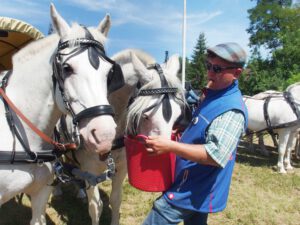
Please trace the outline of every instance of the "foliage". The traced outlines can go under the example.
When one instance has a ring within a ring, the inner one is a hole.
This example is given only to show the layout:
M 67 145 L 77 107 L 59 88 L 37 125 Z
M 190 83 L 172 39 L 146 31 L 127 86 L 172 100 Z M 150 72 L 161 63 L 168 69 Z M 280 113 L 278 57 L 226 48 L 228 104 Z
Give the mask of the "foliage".
M 290 77 L 287 81 L 287 83 L 290 84 L 288 85 L 293 84 L 300 81 L 300 73 L 296 74 L 295 74 Z
M 276 90 L 283 91 L 291 84 L 300 81 L 299 77 L 300 71 L 300 16 L 300 4 L 296 4 L 292 5 L 292 0 L 257 0 L 257 4 L 253 9 L 248 10 L 250 22 L 250 26 L 247 30 L 250 35 L 250 46 L 253 54 L 249 57 L 246 70 L 240 79 L 240 86 L 243 94 L 251 95 L 268 90 Z M 205 33 L 200 33 L 191 60 L 186 59 L 186 80 L 191 82 L 192 87 L 197 89 L 203 87 L 206 83 L 205 55 L 206 47 Z M 261 49 L 265 49 L 268 53 L 268 56 L 262 56 Z
M 269 72 L 265 70 L 256 70 L 254 65 L 249 65 L 249 69 L 252 71 L 249 74 L 243 73 L 240 79 L 240 87 L 244 95 L 249 95 L 251 96 L 260 92 L 262 92 L 266 90 L 277 90 L 282 91 L 286 88 L 284 87 L 282 82 L 281 73 L 279 72 L 274 71 L 272 76 L 270 76 Z
M 205 66 L 206 50 L 206 42 L 205 35 L 204 33 L 200 33 L 197 43 L 194 49 L 193 54 L 190 61 L 188 59 L 187 62 L 187 67 L 186 65 L 187 71 L 187 78 L 186 80 L 191 82 L 193 88 L 195 89 L 199 89 L 204 86 L 205 86 L 206 82 L 206 70 Z
M 250 26 L 247 30 L 250 35 L 250 45 L 252 48 L 252 55 L 248 63 L 247 70 L 247 74 L 242 77 L 240 84 L 243 94 L 252 95 L 267 90 L 278 90 L 283 91 L 288 86 L 293 83 L 300 81 L 299 77 L 300 69 L 299 63 L 300 61 L 300 37 L 300 9 L 299 5 L 291 6 L 291 0 L 258 0 L 256 7 L 249 10 Z M 260 50 L 262 46 L 269 52 L 269 57 L 265 58 L 261 56 Z
M 249 10 L 248 10 L 250 22 L 250 26 L 247 30 L 250 35 L 250 46 L 260 45 L 264 45 L 268 49 L 273 50 L 282 45 L 282 43 L 280 39 L 281 33 L 284 26 L 285 26 L 286 20 L 289 20 L 289 18 L 285 18 L 285 14 L 283 10 L 285 6 L 286 7 L 290 6 L 292 1 L 290 0 L 257 0 L 257 6 Z

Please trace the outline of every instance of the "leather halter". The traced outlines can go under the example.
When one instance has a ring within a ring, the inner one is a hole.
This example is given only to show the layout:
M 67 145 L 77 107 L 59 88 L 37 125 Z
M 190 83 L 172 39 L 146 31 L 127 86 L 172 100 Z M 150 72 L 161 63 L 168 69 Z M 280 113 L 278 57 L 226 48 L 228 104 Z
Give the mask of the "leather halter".
M 63 65 L 71 58 L 81 53 L 86 50 L 88 50 L 89 61 L 94 68 L 97 70 L 100 64 L 99 57 L 101 57 L 115 65 L 115 62 L 110 59 L 105 55 L 105 51 L 103 45 L 99 42 L 95 40 L 87 28 L 83 27 L 86 34 L 86 38 L 81 38 L 71 41 L 59 42 L 56 54 L 54 58 L 53 65 L 53 78 L 54 84 L 58 84 L 60 92 L 66 108 L 71 114 L 73 118 L 73 122 L 76 127 L 80 121 L 80 120 L 97 116 L 102 115 L 109 115 L 114 116 L 113 108 L 109 105 L 101 105 L 87 108 L 76 114 L 75 113 L 70 103 L 67 99 L 64 92 L 64 83 L 65 77 L 63 71 Z M 67 54 L 61 53 L 61 50 L 71 46 L 71 42 L 74 48 L 71 52 Z M 66 56 L 69 55 L 63 62 L 62 60 L 62 56 Z M 56 90 L 55 85 L 54 86 L 54 91 Z
M 8 83 L 9 78 L 13 71 L 8 71 L 2 80 L 0 87 L 0 94 L 2 97 L 6 112 L 5 115 L 14 139 L 17 137 L 23 147 L 25 152 L 16 152 L 14 148 L 10 151 L 0 151 L 0 163 L 4 163 L 8 162 L 12 163 L 16 162 L 37 163 L 41 163 L 55 160 L 58 157 L 65 151 L 70 150 L 76 150 L 76 145 L 72 143 L 62 144 L 55 141 L 51 138 L 45 134 L 34 125 L 30 121 L 13 103 L 8 97 L 5 92 L 6 87 Z M 13 115 L 11 109 L 38 135 L 46 142 L 54 146 L 54 150 L 45 150 L 42 152 L 32 152 L 27 146 L 21 136 L 13 118 Z

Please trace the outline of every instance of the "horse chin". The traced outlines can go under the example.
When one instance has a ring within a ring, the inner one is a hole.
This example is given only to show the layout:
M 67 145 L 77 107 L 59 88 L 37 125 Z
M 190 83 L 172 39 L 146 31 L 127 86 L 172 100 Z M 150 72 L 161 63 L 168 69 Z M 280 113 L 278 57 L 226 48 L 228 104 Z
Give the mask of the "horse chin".
M 102 116 L 90 119 L 85 119 L 79 123 L 79 130 L 82 137 L 83 137 L 84 143 L 85 148 L 89 151 L 91 151 L 97 153 L 101 155 L 106 153 L 109 152 L 112 146 L 112 143 L 115 137 L 116 133 L 116 125 L 112 117 L 110 116 Z

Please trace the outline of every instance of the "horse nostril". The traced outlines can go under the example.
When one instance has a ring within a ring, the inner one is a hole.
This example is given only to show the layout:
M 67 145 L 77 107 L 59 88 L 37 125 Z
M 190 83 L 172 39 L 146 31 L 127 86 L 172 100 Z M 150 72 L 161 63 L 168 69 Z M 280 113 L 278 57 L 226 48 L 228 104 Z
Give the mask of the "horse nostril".
M 97 137 L 96 133 L 96 129 L 93 129 L 91 132 L 97 144 L 101 143 L 100 142 L 100 141 Z

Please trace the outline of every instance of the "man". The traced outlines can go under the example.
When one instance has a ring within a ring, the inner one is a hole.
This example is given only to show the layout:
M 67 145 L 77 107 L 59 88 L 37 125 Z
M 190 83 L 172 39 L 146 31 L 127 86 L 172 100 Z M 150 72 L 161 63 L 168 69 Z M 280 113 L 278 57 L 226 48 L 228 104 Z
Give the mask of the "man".
M 184 220 L 184 225 L 202 225 L 207 224 L 208 213 L 223 211 L 226 206 L 238 142 L 247 125 L 247 111 L 243 102 L 241 93 L 238 87 L 238 79 L 241 73 L 246 60 L 246 52 L 236 43 L 223 43 L 207 49 L 207 63 L 206 61 L 208 83 L 198 109 L 194 112 L 192 121 L 184 132 L 179 142 L 176 142 L 159 137 L 154 137 L 150 136 L 146 141 L 145 145 L 149 154 L 160 154 L 168 152 L 172 152 L 177 155 L 176 164 L 175 180 L 171 187 L 159 198 L 155 201 L 152 209 L 142 225 L 166 225 L 177 224 Z

